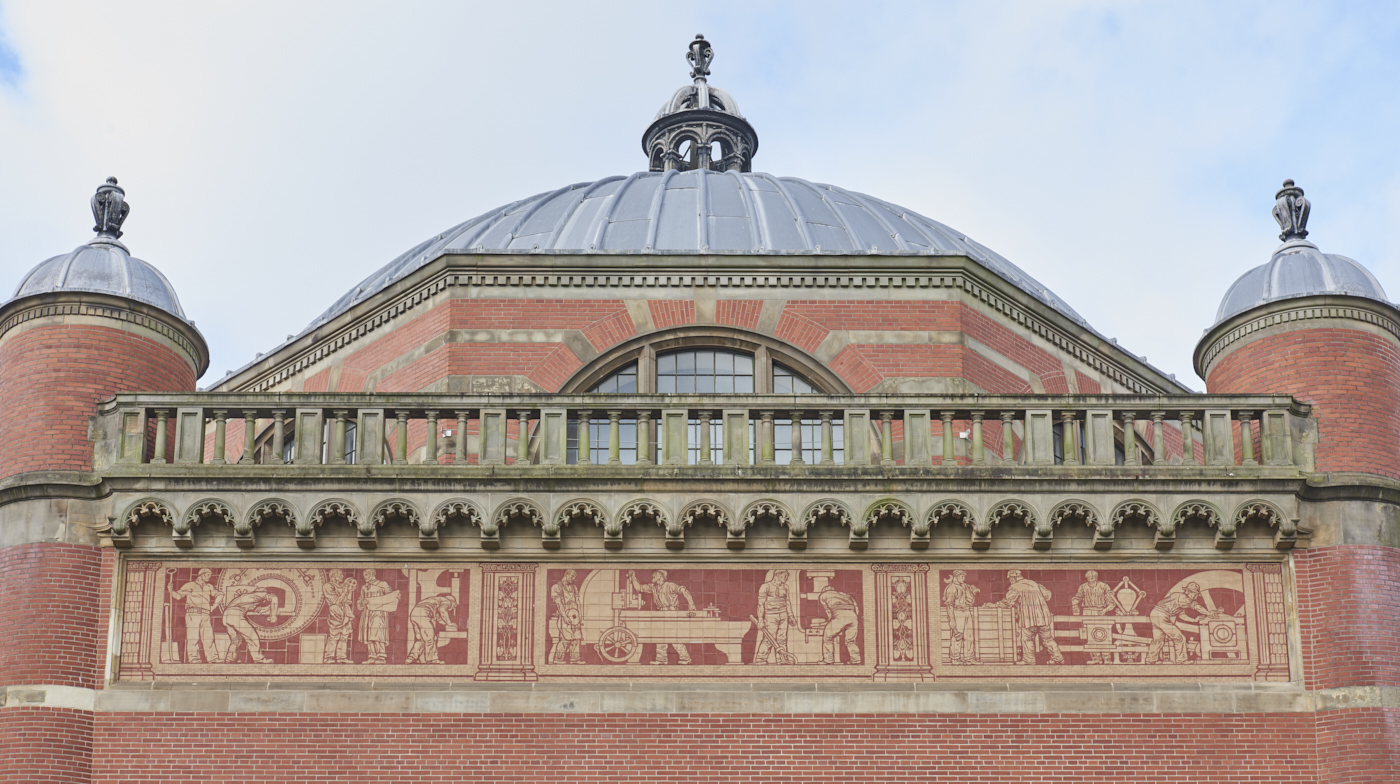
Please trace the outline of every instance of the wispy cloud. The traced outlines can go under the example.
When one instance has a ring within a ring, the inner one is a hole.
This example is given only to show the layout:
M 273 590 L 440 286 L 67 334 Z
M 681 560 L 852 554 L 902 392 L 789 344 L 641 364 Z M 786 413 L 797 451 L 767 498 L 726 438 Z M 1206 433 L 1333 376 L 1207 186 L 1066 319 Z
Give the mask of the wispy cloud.
M 214 351 L 211 380 L 298 331 L 360 279 L 407 248 L 453 224 L 531 194 L 644 167 L 639 138 L 659 106 L 686 80 L 685 44 L 700 31 L 716 46 L 713 82 L 733 93 L 762 140 L 755 169 L 836 184 L 900 204 L 962 230 L 1040 279 L 1107 335 L 1196 387 L 1190 353 L 1231 281 L 1269 256 L 1278 239 L 1268 210 L 1281 179 L 1296 178 L 1313 202 L 1312 236 L 1325 251 L 1356 257 L 1400 297 L 1400 101 L 1400 6 L 1390 3 L 1318 3 L 1305 0 L 1151 3 L 806 0 L 792 3 L 712 0 L 703 25 L 643 0 L 477 3 L 270 2 L 163 4 L 2 0 L 4 15 L 0 79 L 20 78 L 23 91 L 0 89 L 0 141 L 25 155 L 0 155 L 0 293 L 41 260 L 87 240 L 86 199 L 106 175 L 120 176 L 133 206 L 125 241 L 169 276 Z
M 0 82 L 14 88 L 20 85 L 24 72 L 18 54 L 9 42 L 5 23 L 4 6 L 0 4 Z

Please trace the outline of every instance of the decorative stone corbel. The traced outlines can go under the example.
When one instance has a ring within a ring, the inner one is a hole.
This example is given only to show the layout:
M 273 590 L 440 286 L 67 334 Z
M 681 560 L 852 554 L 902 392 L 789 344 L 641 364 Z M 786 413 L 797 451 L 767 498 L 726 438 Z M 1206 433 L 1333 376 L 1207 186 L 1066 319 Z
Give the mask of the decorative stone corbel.
M 946 501 L 936 505 L 923 517 L 921 522 L 911 525 L 910 546 L 914 549 L 925 549 L 929 547 L 933 527 L 955 520 L 974 529 L 974 543 L 976 539 L 977 527 L 974 516 L 969 507 L 957 501 Z M 990 542 L 990 525 L 987 529 L 987 541 Z
M 1010 518 L 1019 518 L 1026 525 L 1033 528 L 1033 546 L 1037 549 L 1046 549 L 1053 536 L 1053 525 L 1047 519 L 1042 523 L 1028 505 L 1020 501 L 1008 500 L 995 505 L 987 515 L 985 539 L 978 539 L 975 526 L 973 546 L 976 549 L 985 549 L 990 546 L 990 527 Z
M 647 500 L 638 500 L 628 504 L 619 511 L 613 524 L 616 528 L 618 547 L 621 543 L 623 526 L 630 525 L 636 520 L 650 519 L 665 529 L 667 538 L 666 544 L 668 548 L 673 547 L 671 539 L 672 535 L 671 528 L 677 528 L 676 533 L 680 535 L 681 546 L 683 546 L 683 538 L 684 522 L 675 526 L 670 525 L 666 511 L 657 503 Z M 605 547 L 607 544 L 608 528 L 604 525 L 605 539 Z
M 515 519 L 520 519 L 542 530 L 542 538 L 549 533 L 557 539 L 559 534 L 558 527 L 533 503 L 524 499 L 513 499 L 501 505 L 494 516 L 488 519 L 483 519 L 480 524 L 480 542 L 483 549 L 494 550 L 500 547 L 500 529 Z
M 191 533 L 192 527 L 199 524 L 205 517 L 215 517 L 232 526 L 235 533 L 235 542 L 241 547 L 249 547 L 252 543 L 251 526 L 248 526 L 246 544 L 238 538 L 239 519 L 228 505 L 215 499 L 206 499 L 191 506 L 182 519 L 184 524 L 175 526 L 175 540 L 177 545 L 189 547 L 193 544 Z
M 604 545 L 611 549 L 618 549 L 623 545 L 622 523 L 618 521 L 610 521 L 599 505 L 587 500 L 574 500 L 561 507 L 555 515 L 551 526 L 542 526 L 542 546 L 552 549 L 560 548 L 562 527 L 577 519 L 587 519 L 603 529 Z
M 1107 549 L 1112 546 L 1113 536 L 1113 526 L 1111 520 L 1107 521 L 1107 526 L 1100 525 L 1098 514 L 1089 504 L 1079 501 L 1066 501 L 1053 508 L 1048 518 L 1049 525 L 1053 534 L 1053 528 L 1058 527 L 1067 520 L 1083 520 L 1085 525 L 1095 529 L 1095 549 Z M 1045 547 L 1050 547 L 1048 542 Z
M 710 501 L 696 501 L 685 507 L 675 523 L 666 525 L 666 543 L 668 548 L 679 549 L 683 547 L 684 528 L 693 526 L 697 520 L 712 520 L 728 530 L 729 516 L 722 506 L 716 502 Z
M 253 546 L 253 526 L 260 526 L 264 519 L 270 517 L 281 518 L 294 528 L 297 545 L 304 548 L 314 548 L 315 544 L 314 531 L 309 522 L 304 525 L 300 524 L 299 517 L 290 504 L 280 499 L 265 499 L 252 507 L 242 519 L 241 524 L 234 525 L 234 541 L 240 547 L 249 548 Z
M 482 526 L 482 515 L 473 504 L 464 499 L 451 499 L 440 504 L 432 514 L 420 520 L 419 527 L 420 546 L 426 549 L 434 549 L 438 546 L 440 533 L 451 519 L 460 518 L 470 525 Z
M 295 526 L 298 545 L 307 548 L 315 548 L 315 528 L 321 527 L 328 519 L 339 518 L 355 528 L 360 547 L 368 549 L 378 546 L 374 523 L 362 517 L 354 505 L 343 499 L 329 499 L 315 505 L 304 524 Z
M 134 542 L 134 528 L 142 521 L 148 518 L 156 518 L 171 526 L 179 544 L 179 529 L 178 520 L 169 506 L 161 500 L 148 498 L 137 501 L 127 508 L 125 512 L 119 516 L 108 518 L 107 533 L 115 547 L 126 548 L 131 547 Z M 187 538 L 189 533 L 187 528 L 184 533 Z
M 838 525 L 848 527 L 852 525 L 852 514 L 844 505 L 832 499 L 825 499 L 812 504 L 802 516 L 793 519 L 788 526 L 788 548 L 795 550 L 801 550 L 806 548 L 811 529 L 821 520 L 831 521 Z
M 432 534 L 425 542 L 424 531 L 424 518 L 412 503 L 402 499 L 392 499 L 380 503 L 369 516 L 366 522 L 358 526 L 360 545 L 367 549 L 377 546 L 377 530 L 387 525 L 391 518 L 401 519 L 419 531 L 420 546 L 434 550 L 437 546 L 436 526 L 428 522 Z

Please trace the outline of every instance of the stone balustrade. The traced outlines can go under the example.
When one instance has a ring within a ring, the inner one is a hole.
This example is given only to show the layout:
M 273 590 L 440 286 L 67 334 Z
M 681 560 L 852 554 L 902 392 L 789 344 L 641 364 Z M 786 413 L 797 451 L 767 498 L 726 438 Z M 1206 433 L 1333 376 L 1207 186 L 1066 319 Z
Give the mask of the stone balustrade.
M 121 395 L 101 406 L 97 470 L 119 471 L 128 466 L 211 464 L 232 471 L 255 465 L 315 465 L 332 472 L 341 466 L 401 466 L 431 471 L 511 466 L 517 470 L 586 470 L 627 463 L 631 471 L 663 466 L 683 470 L 712 466 L 815 470 L 875 466 L 902 472 L 929 469 L 966 471 L 1013 467 L 1058 470 L 1228 467 L 1311 472 L 1315 429 L 1308 406 L 1287 396 L 707 395 L 381 395 L 196 393 Z M 357 449 L 347 461 L 347 431 L 353 426 Z M 230 423 L 235 423 L 243 448 L 229 442 Z

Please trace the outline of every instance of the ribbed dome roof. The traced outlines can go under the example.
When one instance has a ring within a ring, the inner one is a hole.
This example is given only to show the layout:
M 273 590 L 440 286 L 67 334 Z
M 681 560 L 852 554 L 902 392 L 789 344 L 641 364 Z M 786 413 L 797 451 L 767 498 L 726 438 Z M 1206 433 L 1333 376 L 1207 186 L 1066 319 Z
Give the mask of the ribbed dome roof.
M 699 169 L 685 171 L 645 172 L 572 185 L 503 206 L 454 227 L 407 251 L 356 286 L 307 327 L 314 329 L 445 253 L 540 252 L 599 254 L 820 254 L 965 255 L 1085 327 L 1087 323 L 1061 299 L 1006 259 L 947 226 L 890 203 L 833 186 L 765 174 Z
M 1217 324 L 1237 314 L 1272 301 L 1315 295 L 1336 294 L 1359 296 L 1388 303 L 1385 292 L 1373 274 L 1359 263 L 1345 256 L 1323 253 L 1314 245 L 1306 240 L 1294 239 L 1276 250 L 1270 261 L 1246 272 L 1228 289 L 1217 311 L 1216 320 Z
M 160 308 L 182 319 L 187 320 L 174 289 L 167 279 L 154 267 L 141 259 L 132 257 L 121 243 L 108 237 L 99 237 L 69 253 L 48 259 L 29 272 L 17 287 L 14 298 L 56 291 L 77 291 L 110 294 L 131 299 Z

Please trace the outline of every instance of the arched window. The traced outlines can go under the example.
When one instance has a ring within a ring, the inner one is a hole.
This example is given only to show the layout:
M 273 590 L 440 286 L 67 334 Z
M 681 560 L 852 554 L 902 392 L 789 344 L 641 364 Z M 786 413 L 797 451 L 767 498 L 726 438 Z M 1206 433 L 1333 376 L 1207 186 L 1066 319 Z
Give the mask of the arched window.
M 618 368 L 586 389 L 590 393 L 634 393 L 643 388 L 666 394 L 752 394 L 762 386 L 777 394 L 811 394 L 822 392 L 803 375 L 778 362 L 768 362 L 771 378 L 761 380 L 759 368 L 763 366 L 752 353 L 725 348 L 682 348 L 654 353 L 654 379 L 639 379 L 639 363 L 631 362 Z M 603 412 L 596 412 L 589 430 L 590 460 L 595 463 L 605 463 L 609 456 L 608 442 L 610 425 Z M 819 419 L 803 419 L 796 424 L 801 428 L 802 457 L 808 464 L 815 464 L 821 461 L 821 423 Z M 792 429 L 794 425 L 789 412 L 780 412 L 774 423 L 775 458 L 780 465 L 789 462 L 792 456 Z M 638 452 L 638 427 L 635 419 L 623 419 L 619 428 L 619 458 L 623 464 L 635 464 Z M 723 456 L 723 428 L 717 410 L 710 424 L 711 462 L 720 464 Z M 691 419 L 689 429 L 688 463 L 700 463 L 700 420 Z M 842 421 L 832 424 L 833 456 L 837 463 L 844 463 L 844 430 Z M 567 462 L 578 463 L 578 420 L 569 422 Z M 757 462 L 757 438 L 750 422 L 750 462 Z M 657 454 L 654 430 L 645 437 L 651 438 L 653 455 Z

